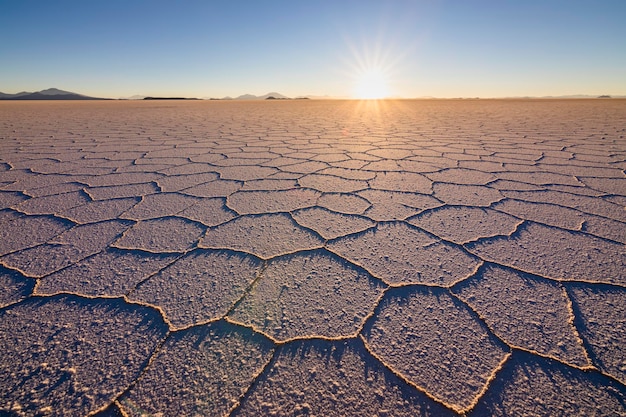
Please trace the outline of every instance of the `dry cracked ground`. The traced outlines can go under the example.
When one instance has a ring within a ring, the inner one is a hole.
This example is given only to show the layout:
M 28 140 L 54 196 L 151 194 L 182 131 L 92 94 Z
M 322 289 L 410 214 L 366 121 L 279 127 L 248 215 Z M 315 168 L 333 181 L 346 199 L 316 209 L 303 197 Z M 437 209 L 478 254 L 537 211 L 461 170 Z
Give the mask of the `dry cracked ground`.
M 375 102 L 311 101 L 255 102 L 44 102 L 0 103 L 0 414 L 12 416 L 267 415 L 365 416 L 468 415 L 626 415 L 626 101 L 620 100 L 469 100 Z

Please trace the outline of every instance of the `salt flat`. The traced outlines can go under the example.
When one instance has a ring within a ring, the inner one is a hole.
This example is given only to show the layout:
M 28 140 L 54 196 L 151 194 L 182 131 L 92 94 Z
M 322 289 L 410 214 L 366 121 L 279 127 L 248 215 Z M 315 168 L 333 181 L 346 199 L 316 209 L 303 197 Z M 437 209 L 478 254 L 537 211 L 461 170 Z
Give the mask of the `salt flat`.
M 427 415 L 625 415 L 626 405 L 626 100 L 589 100 L 261 101 L 214 101 L 0 102 L 0 415 L 233 415 L 404 416 Z

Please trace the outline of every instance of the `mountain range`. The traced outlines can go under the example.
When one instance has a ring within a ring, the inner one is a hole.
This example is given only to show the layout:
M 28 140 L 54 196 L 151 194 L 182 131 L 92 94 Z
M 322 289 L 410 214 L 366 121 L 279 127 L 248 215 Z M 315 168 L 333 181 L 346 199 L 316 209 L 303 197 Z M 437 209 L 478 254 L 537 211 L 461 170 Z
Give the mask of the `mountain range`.
M 220 100 L 264 100 L 270 97 L 277 99 L 288 99 L 289 97 L 276 92 L 271 92 L 260 96 L 249 94 L 245 94 L 235 97 L 235 98 L 228 96 L 218 99 Z M 214 100 L 216 98 L 211 98 Z
M 62 90 L 55 88 L 49 88 L 49 89 L 33 92 L 27 92 L 25 91 L 14 94 L 9 94 L 0 92 L 0 100 L 107 100 L 104 98 L 99 98 L 87 96 L 72 92 Z M 272 97 L 276 99 L 290 99 L 286 96 L 277 92 L 271 92 L 264 95 L 258 96 L 250 94 L 241 95 L 235 98 L 229 97 L 220 98 L 220 100 L 264 100 Z M 140 100 L 150 98 L 142 95 L 136 95 L 126 98 L 132 100 Z
M 0 93 L 0 100 L 106 100 L 102 98 L 96 98 L 54 88 L 50 88 L 48 89 L 36 92 L 26 92 L 26 91 L 13 94 Z
M 48 89 L 35 92 L 27 92 L 25 91 L 14 94 L 9 94 L 0 92 L 0 100 L 108 100 L 110 99 L 92 97 L 55 88 Z M 212 100 L 264 100 L 271 98 L 284 100 L 291 98 L 277 92 L 271 92 L 259 96 L 251 94 L 245 94 L 235 97 L 212 98 L 206 97 L 203 99 Z M 611 98 L 626 98 L 626 96 L 618 95 L 610 96 L 606 95 L 602 96 L 584 95 L 567 95 L 565 96 L 524 97 L 506 97 L 509 98 L 523 99 L 538 98 L 556 98 Z M 323 96 L 313 96 L 309 95 L 296 97 L 296 99 L 303 99 L 307 98 L 314 99 L 331 99 L 339 97 Z M 145 99 L 147 96 L 136 95 L 135 96 L 124 98 L 128 100 L 138 100 Z M 421 99 L 434 98 L 436 97 L 421 97 Z

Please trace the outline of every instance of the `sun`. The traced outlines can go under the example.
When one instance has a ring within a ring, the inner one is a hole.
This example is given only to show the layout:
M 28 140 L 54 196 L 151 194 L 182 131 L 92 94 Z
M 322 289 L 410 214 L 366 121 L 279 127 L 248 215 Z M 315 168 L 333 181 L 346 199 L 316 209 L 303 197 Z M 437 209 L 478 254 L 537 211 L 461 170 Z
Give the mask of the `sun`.
M 356 77 L 353 96 L 359 99 L 382 99 L 387 98 L 390 94 L 388 83 L 388 78 L 384 71 L 377 69 L 369 69 L 363 71 Z

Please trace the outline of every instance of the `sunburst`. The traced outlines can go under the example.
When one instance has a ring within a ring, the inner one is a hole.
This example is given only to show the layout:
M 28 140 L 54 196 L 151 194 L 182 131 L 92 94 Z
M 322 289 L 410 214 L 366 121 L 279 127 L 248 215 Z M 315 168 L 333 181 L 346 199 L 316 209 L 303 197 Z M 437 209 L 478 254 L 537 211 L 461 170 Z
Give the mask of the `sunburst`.
M 382 69 L 376 68 L 362 70 L 355 78 L 355 83 L 353 93 L 353 97 L 360 99 L 383 99 L 389 97 L 390 94 L 388 77 Z

